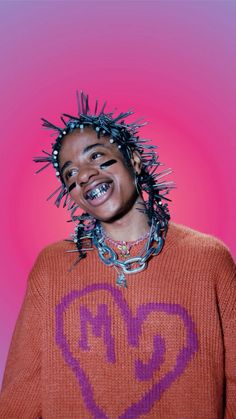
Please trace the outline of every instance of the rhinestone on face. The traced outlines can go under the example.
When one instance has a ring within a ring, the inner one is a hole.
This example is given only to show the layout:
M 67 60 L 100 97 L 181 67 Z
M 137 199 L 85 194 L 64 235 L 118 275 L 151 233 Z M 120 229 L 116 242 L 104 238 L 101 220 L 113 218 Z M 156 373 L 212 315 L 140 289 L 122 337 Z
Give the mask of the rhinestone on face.
M 60 172 L 58 170 L 56 173 L 56 176 L 60 176 Z
M 55 149 L 53 152 L 54 155 L 57 155 L 58 153 L 57 149 L 56 151 Z
M 109 141 L 111 144 L 114 143 L 114 139 L 112 138 L 111 137 Z
M 66 133 L 65 129 L 63 132 L 63 135 L 67 134 Z
M 79 126 L 80 129 L 83 129 L 84 127 L 83 123 L 82 125 L 81 123 Z

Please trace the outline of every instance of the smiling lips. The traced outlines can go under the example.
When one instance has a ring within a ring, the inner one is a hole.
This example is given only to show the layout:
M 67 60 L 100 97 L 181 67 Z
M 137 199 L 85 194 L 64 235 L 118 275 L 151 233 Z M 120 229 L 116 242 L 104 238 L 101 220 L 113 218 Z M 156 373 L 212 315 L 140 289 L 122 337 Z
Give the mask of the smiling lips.
M 109 184 L 111 183 L 105 183 L 105 182 L 98 185 L 96 185 L 96 187 L 92 189 L 87 192 L 85 198 L 88 200 L 93 200 L 97 199 L 101 197 L 107 192 L 111 185 Z

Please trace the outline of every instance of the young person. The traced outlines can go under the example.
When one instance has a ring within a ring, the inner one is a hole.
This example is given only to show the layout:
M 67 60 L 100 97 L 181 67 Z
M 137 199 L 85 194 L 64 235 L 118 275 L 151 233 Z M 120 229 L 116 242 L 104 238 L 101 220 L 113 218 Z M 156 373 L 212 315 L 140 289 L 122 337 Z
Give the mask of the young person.
M 4 377 L 0 402 L 0 418 L 42 419 L 67 418 L 153 418 L 174 419 L 207 418 L 236 418 L 236 288 L 235 265 L 227 248 L 217 239 L 171 222 L 167 205 L 167 194 L 174 185 L 161 179 L 168 171 L 160 172 L 158 159 L 154 148 L 138 137 L 139 123 L 125 123 L 128 113 L 116 116 L 103 110 L 90 112 L 87 95 L 81 94 L 78 101 L 79 105 L 78 116 L 63 115 L 64 128 L 57 127 L 44 119 L 44 125 L 58 132 L 51 153 L 44 152 L 44 157 L 35 158 L 36 162 L 52 164 L 61 183 L 55 203 L 58 207 L 63 199 L 76 226 L 72 240 L 59 242 L 48 247 L 41 252 L 30 275 L 25 297 L 12 340 Z

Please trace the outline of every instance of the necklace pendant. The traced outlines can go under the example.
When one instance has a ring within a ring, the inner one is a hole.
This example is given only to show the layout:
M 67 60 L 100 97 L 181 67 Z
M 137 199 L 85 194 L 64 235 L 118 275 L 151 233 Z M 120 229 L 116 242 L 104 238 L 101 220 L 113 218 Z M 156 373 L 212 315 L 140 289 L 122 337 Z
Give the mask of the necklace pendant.
M 127 288 L 127 283 L 126 278 L 123 272 L 119 274 L 117 278 L 116 283 L 117 286 Z
M 127 258 L 130 254 L 130 250 L 128 244 L 127 245 L 124 241 L 123 243 L 118 245 L 117 247 L 120 251 L 120 257 L 123 259 Z

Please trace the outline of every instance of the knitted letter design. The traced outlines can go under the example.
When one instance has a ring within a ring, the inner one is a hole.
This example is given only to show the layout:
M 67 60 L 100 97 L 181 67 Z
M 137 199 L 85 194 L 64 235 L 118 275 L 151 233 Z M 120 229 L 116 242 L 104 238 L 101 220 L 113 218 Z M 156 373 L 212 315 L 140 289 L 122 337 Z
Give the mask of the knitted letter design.
M 154 403 L 159 401 L 162 396 L 183 373 L 197 350 L 197 337 L 194 324 L 186 309 L 177 304 L 157 303 L 148 303 L 139 305 L 134 316 L 123 297 L 122 291 L 107 284 L 93 284 L 79 291 L 73 291 L 66 295 L 56 307 L 56 342 L 60 349 L 64 360 L 74 373 L 80 387 L 81 393 L 86 407 L 94 419 L 106 419 L 111 417 L 120 419 L 137 418 L 150 412 Z M 146 330 L 150 324 L 155 327 L 156 321 L 153 316 L 163 316 L 168 323 L 170 339 L 181 324 L 182 329 L 183 341 L 177 342 L 176 356 L 167 357 L 168 349 L 168 343 L 158 331 L 152 331 L 152 344 L 148 345 L 151 349 L 147 359 L 139 359 L 143 351 L 139 352 Z M 116 394 L 111 391 L 109 398 L 102 387 L 105 373 L 98 373 L 101 363 L 105 371 L 111 371 L 103 387 L 109 390 L 117 376 L 121 381 L 124 374 L 128 372 L 127 378 L 132 375 L 131 385 L 125 377 L 120 388 L 121 394 L 124 388 L 133 389 L 133 394 L 119 401 L 119 387 Z M 72 346 L 70 325 L 65 324 L 70 309 L 74 312 L 76 304 L 78 315 L 78 325 L 79 333 L 76 346 Z M 111 315 L 113 308 L 119 313 L 119 322 L 113 320 Z M 89 301 L 89 296 L 93 302 L 92 306 L 86 307 L 85 301 Z M 113 406 L 116 411 L 108 412 L 109 405 Z M 119 364 L 120 371 L 112 373 L 112 368 L 116 369 Z M 118 328 L 123 329 L 122 335 L 117 332 Z M 95 364 L 91 367 L 94 357 L 96 357 Z M 108 403 L 101 397 L 108 397 Z M 115 403 L 118 399 L 118 406 L 116 410 Z M 119 342 L 125 339 L 124 345 Z M 110 301 L 109 307 L 105 302 Z M 173 363 L 169 362 L 173 357 Z M 118 333 L 115 338 L 114 333 Z M 97 351 L 97 341 L 99 346 Z M 167 367 L 163 367 L 167 362 Z
M 81 329 L 81 338 L 79 343 L 79 347 L 83 350 L 89 350 L 88 339 L 88 327 L 87 329 L 88 323 L 92 325 L 94 335 L 101 338 L 103 334 L 104 342 L 107 348 L 107 362 L 115 362 L 115 358 L 114 339 L 111 334 L 111 318 L 108 314 L 107 310 L 107 306 L 103 304 L 98 306 L 98 312 L 97 316 L 93 317 L 90 312 L 86 307 L 82 306 L 80 307 Z

